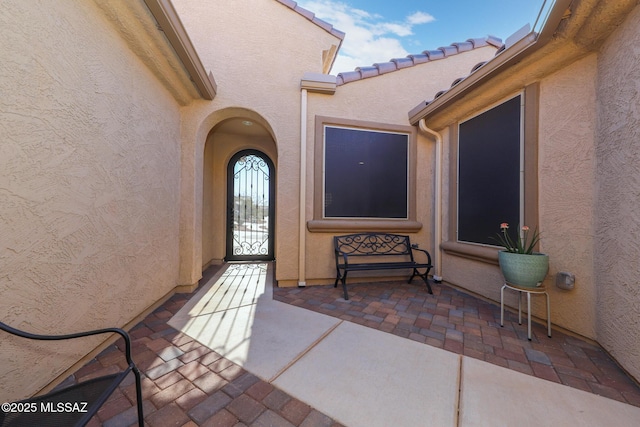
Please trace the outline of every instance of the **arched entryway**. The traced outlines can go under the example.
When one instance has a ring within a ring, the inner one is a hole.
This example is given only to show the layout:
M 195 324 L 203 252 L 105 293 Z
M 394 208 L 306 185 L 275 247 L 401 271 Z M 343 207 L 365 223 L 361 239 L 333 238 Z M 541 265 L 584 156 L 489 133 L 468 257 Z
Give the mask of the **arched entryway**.
M 248 150 L 254 150 L 260 153 L 269 161 L 270 173 L 270 182 L 275 185 L 274 178 L 278 156 L 274 134 L 269 123 L 255 112 L 237 108 L 222 110 L 216 113 L 217 120 L 212 124 L 203 148 L 202 175 L 202 235 L 201 245 L 202 249 L 202 271 L 212 265 L 220 264 L 226 260 L 231 260 L 233 256 L 227 257 L 227 249 L 229 225 L 227 203 L 228 164 L 237 161 L 231 159 L 239 153 Z M 274 214 L 270 214 L 266 219 L 271 219 L 269 244 L 273 249 L 256 260 L 275 259 L 275 249 L 278 243 L 275 239 L 274 223 L 276 223 Z M 274 193 L 269 198 L 271 211 L 277 210 Z
M 273 163 L 267 155 L 257 150 L 250 149 L 238 152 L 231 158 L 227 167 L 227 214 L 226 261 L 237 261 L 274 260 L 274 232 L 275 171 Z

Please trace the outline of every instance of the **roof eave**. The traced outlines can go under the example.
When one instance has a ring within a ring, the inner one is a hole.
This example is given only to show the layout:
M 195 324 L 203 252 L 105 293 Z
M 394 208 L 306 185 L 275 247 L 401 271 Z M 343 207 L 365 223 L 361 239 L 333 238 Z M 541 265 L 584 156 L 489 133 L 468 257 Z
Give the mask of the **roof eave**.
M 429 103 L 423 102 L 408 112 L 409 120 L 412 125 L 417 125 L 420 120 L 431 116 L 463 98 L 472 90 L 476 89 L 480 85 L 489 80 L 544 46 L 552 39 L 554 33 L 561 21 L 565 11 L 569 6 L 572 0 L 556 0 L 554 5 L 544 26 L 540 33 L 530 33 L 486 63 L 446 92 Z
M 338 37 L 339 41 L 338 45 L 332 45 L 328 52 L 329 56 L 323 65 L 323 73 L 328 74 L 331 70 L 337 58 L 338 53 L 342 46 L 344 40 L 344 36 L 341 38 Z
M 156 20 L 182 63 L 189 74 L 194 84 L 202 97 L 207 100 L 213 100 L 217 91 L 217 87 L 213 76 L 211 72 L 207 73 L 177 13 L 170 0 L 143 0 Z
M 347 34 L 333 27 L 333 25 L 321 19 L 316 17 L 314 13 L 298 5 L 296 1 L 292 0 L 276 0 L 276 1 L 294 11 L 314 24 L 330 34 L 339 41 L 337 45 L 331 45 L 331 47 L 325 51 L 328 55 L 323 58 L 323 65 L 322 69 L 323 73 L 328 74 L 330 71 L 336 59 L 338 52 L 346 35 Z
M 301 88 L 313 93 L 320 93 L 332 95 L 336 93 L 336 77 L 331 75 L 311 72 L 306 72 L 301 80 Z
M 536 43 L 536 33 L 529 33 L 528 35 L 516 43 L 509 49 L 502 52 L 493 59 L 487 62 L 443 94 L 429 103 L 424 102 L 417 106 L 409 112 L 409 118 L 412 125 L 416 125 L 420 120 L 440 110 L 464 97 L 471 89 L 501 72 L 504 68 L 520 61 L 523 56 L 528 53 L 527 50 L 533 47 Z

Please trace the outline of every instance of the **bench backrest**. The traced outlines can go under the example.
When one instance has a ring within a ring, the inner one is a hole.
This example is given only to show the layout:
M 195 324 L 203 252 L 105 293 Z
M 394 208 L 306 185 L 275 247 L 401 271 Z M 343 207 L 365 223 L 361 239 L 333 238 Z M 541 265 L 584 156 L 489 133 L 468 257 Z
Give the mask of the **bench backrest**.
M 337 257 L 339 253 L 351 256 L 388 256 L 399 255 L 408 256 L 413 260 L 409 236 L 385 233 L 360 233 L 340 236 L 334 236 L 334 248 Z

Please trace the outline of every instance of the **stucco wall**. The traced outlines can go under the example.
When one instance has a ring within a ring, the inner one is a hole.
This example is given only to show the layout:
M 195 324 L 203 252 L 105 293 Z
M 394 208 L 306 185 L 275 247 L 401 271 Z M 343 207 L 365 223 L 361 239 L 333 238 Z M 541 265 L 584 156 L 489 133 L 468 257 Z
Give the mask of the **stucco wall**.
M 0 268 L 0 309 L 3 321 L 26 330 L 43 333 L 64 333 L 98 327 L 122 326 L 174 288 L 178 275 L 180 123 L 178 104 L 134 54 L 93 2 L 69 0 L 49 1 L 6 0 L 0 7 L 0 94 Z M 99 341 L 64 344 L 61 356 L 4 338 L 0 336 L 0 400 L 16 399 L 34 393 L 95 347 Z
M 215 101 L 208 103 L 195 103 L 183 109 L 183 151 L 182 202 L 181 283 L 189 284 L 197 282 L 201 273 L 202 260 L 200 250 L 194 253 L 193 248 L 201 248 L 202 218 L 202 170 L 204 145 L 211 130 L 220 121 L 230 117 L 228 108 L 237 108 L 254 113 L 252 120 L 264 120 L 273 133 L 277 148 L 277 158 L 272 159 L 279 166 L 276 193 L 276 279 L 297 279 L 298 218 L 300 122 L 300 81 L 305 72 L 322 72 L 322 51 L 339 44 L 340 40 L 289 8 L 275 1 L 255 0 L 219 0 L 208 2 L 197 0 L 174 0 L 174 4 L 206 68 L 212 71 L 219 86 Z
M 490 47 L 483 47 L 446 58 L 393 72 L 372 78 L 356 81 L 338 87 L 334 96 L 309 93 L 307 128 L 308 132 L 307 145 L 307 183 L 306 187 L 307 203 L 306 220 L 313 220 L 314 186 L 314 172 L 313 165 L 319 160 L 314 158 L 314 149 L 316 142 L 314 138 L 315 116 L 324 116 L 385 124 L 410 126 L 406 113 L 423 99 L 431 97 L 438 91 L 449 86 L 455 76 L 466 75 L 475 64 L 493 57 L 496 48 Z M 412 242 L 419 243 L 421 248 L 429 250 L 433 256 L 437 256 L 433 239 L 434 225 L 434 187 L 435 145 L 430 138 L 418 133 L 417 144 L 416 206 L 416 220 L 424 225 L 420 232 L 410 233 Z M 346 234 L 354 231 L 344 230 L 344 232 L 308 232 L 306 241 L 307 265 L 307 283 L 332 283 L 335 278 L 335 264 L 331 240 L 333 235 Z
M 592 54 L 540 80 L 538 131 L 538 202 L 539 228 L 542 233 L 540 251 L 549 255 L 550 267 L 545 282 L 551 297 L 551 317 L 553 323 L 592 339 L 596 339 L 596 280 L 594 276 L 594 229 L 593 223 L 595 171 L 596 77 L 596 55 Z M 465 258 L 450 254 L 444 254 L 443 277 L 449 282 L 495 301 L 500 301 L 500 289 L 503 280 L 498 265 Z M 561 270 L 575 274 L 576 279 L 575 289 L 571 291 L 559 290 L 555 285 L 555 274 Z M 533 298 L 533 314 L 546 319 L 546 310 L 543 298 Z M 449 153 L 450 144 L 457 144 L 447 131 L 445 135 L 445 153 Z M 516 293 L 507 293 L 505 298 L 508 305 L 517 306 Z M 449 168 L 451 164 L 450 159 L 445 162 L 445 182 L 450 182 Z M 445 241 L 456 237 L 446 235 Z M 450 184 L 444 184 L 448 194 Z
M 597 157 L 597 207 L 595 212 L 596 236 L 595 266 L 598 283 L 598 341 L 636 378 L 640 378 L 640 265 L 638 261 L 640 257 L 640 221 L 638 217 L 640 210 L 640 107 L 640 8 L 636 7 L 623 24 L 606 42 L 598 59 L 598 112 L 596 153 Z
M 216 198 L 217 187 L 224 187 L 224 180 L 223 171 L 214 169 L 215 162 L 213 144 L 206 144 L 204 152 L 203 183 L 203 208 L 202 231 L 203 236 L 202 243 L 202 257 L 203 269 L 212 264 L 219 264 L 223 256 L 216 257 L 216 247 L 220 238 L 216 238 L 217 234 L 224 233 L 223 228 L 223 223 L 217 224 L 214 218 L 225 205 L 224 196 L 220 198 Z
M 545 78 L 540 86 L 539 149 L 539 180 L 538 184 L 540 228 L 543 233 L 539 249 L 550 256 L 550 267 L 546 281 L 552 302 L 552 322 L 592 339 L 596 338 L 595 326 L 596 318 L 597 285 L 594 273 L 594 235 L 593 208 L 595 200 L 595 128 L 597 119 L 596 112 L 596 55 L 593 54 Z M 575 289 L 570 291 L 561 290 L 555 286 L 555 277 L 559 270 L 575 274 Z

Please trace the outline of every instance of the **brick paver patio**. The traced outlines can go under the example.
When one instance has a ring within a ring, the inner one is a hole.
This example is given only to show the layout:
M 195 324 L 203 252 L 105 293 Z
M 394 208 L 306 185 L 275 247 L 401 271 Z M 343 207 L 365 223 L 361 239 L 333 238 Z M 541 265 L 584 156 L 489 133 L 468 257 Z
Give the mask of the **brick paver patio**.
M 343 427 L 338 422 L 255 376 L 184 334 L 167 325 L 168 321 L 194 294 L 176 294 L 131 330 L 133 359 L 143 374 L 142 384 L 145 425 L 152 427 L 192 427 L 196 426 L 217 427 L 269 427 Z M 134 378 L 131 374 L 114 393 L 91 421 L 88 426 L 120 427 L 137 425 Z M 122 342 L 116 342 L 74 374 L 65 383 L 84 380 L 117 370 L 116 365 L 124 360 Z M 200 283 L 205 284 L 217 269 L 209 269 Z
M 443 284 L 432 284 L 434 295 L 429 295 L 424 284 L 408 284 L 400 282 L 381 282 L 349 285 L 349 301 L 342 299 L 342 290 L 331 285 L 302 288 L 278 288 L 274 290 L 274 299 L 329 315 L 488 362 L 534 376 L 600 395 L 640 407 L 640 388 L 608 355 L 600 346 L 553 329 L 551 339 L 547 335 L 546 325 L 532 323 L 532 342 L 527 339 L 526 315 L 523 314 L 523 324 L 519 326 L 517 314 L 505 312 L 505 326 L 500 328 L 500 305 L 487 302 Z
M 423 285 L 393 282 L 350 285 L 350 301 L 342 300 L 342 291 L 331 286 L 274 289 L 274 299 L 482 360 L 552 381 L 601 395 L 640 407 L 640 389 L 599 346 L 554 330 L 552 339 L 547 337 L 545 326 L 533 323 L 533 341 L 527 341 L 526 323 L 518 326 L 517 315 L 505 314 L 505 327 L 499 327 L 499 306 L 481 300 L 443 284 L 432 284 L 434 295 L 429 295 Z M 130 331 L 133 342 L 133 357 L 143 374 L 143 401 L 146 425 L 150 427 L 233 426 L 259 426 L 340 427 L 338 422 L 250 373 L 184 334 L 167 325 L 168 321 L 194 294 L 179 294 L 172 297 Z M 90 426 L 118 427 L 136 425 L 135 388 L 131 374 L 91 421 Z M 117 342 L 83 367 L 64 383 L 85 379 L 114 371 L 123 359 L 121 345 Z M 209 269 L 200 283 L 206 283 L 216 270 Z

